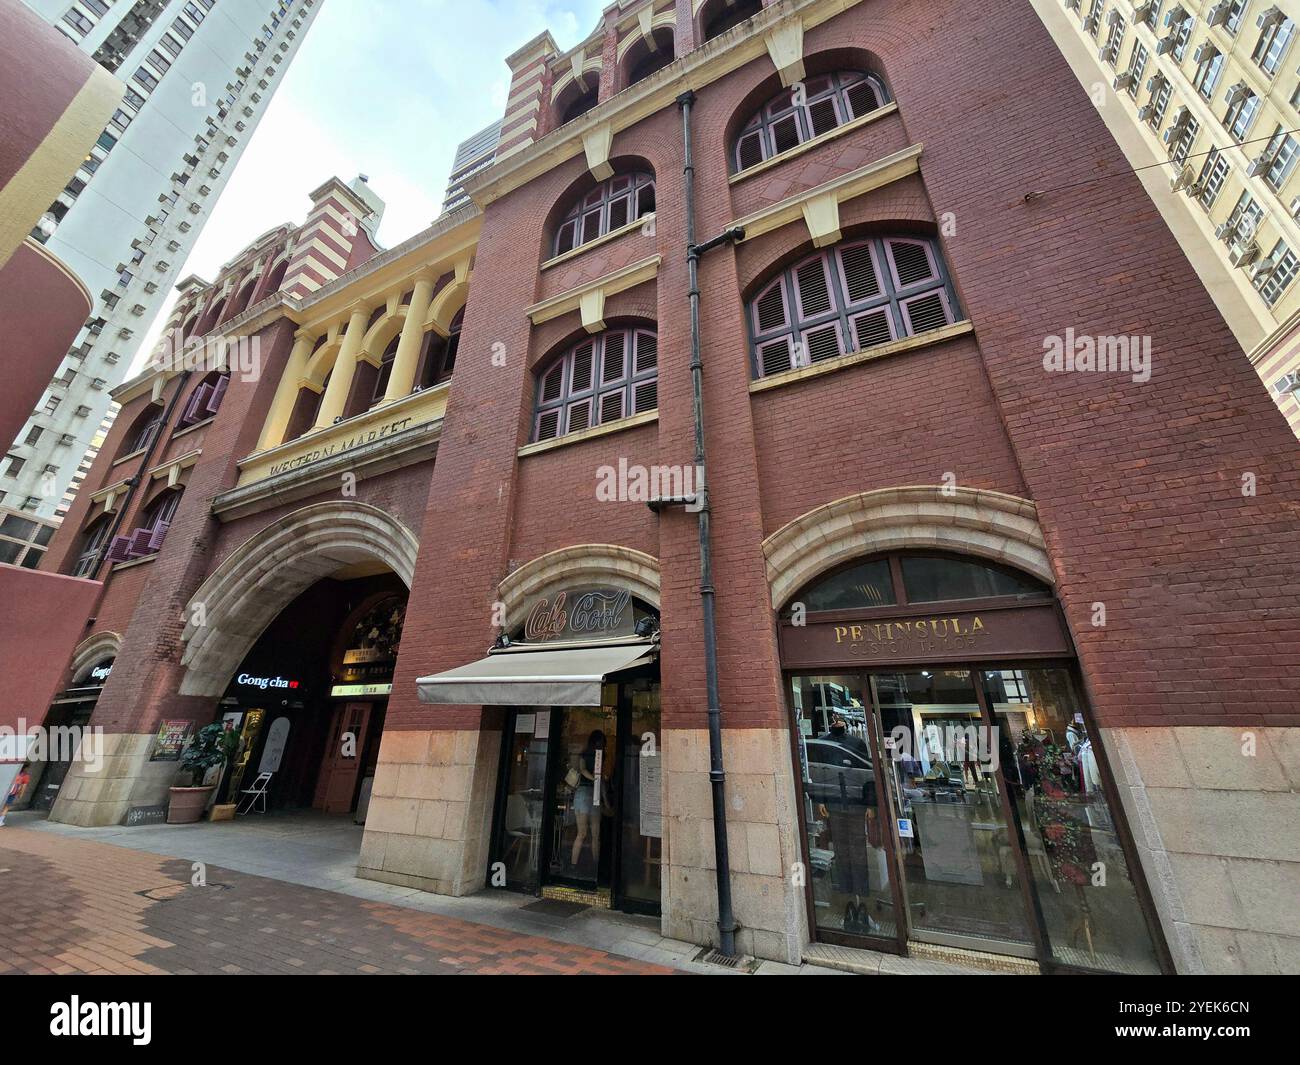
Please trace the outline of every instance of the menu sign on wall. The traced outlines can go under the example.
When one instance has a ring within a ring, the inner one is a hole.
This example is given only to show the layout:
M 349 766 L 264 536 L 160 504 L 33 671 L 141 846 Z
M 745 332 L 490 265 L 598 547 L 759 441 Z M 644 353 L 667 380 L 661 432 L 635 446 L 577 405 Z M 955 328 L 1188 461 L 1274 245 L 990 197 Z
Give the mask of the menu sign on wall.
M 193 728 L 193 723 L 188 720 L 166 720 L 161 723 L 156 737 L 154 749 L 150 761 L 178 761 Z
M 588 588 L 562 591 L 551 597 L 539 597 L 527 611 L 524 628 L 524 639 L 529 642 L 578 641 L 632 635 L 636 627 L 631 592 L 606 588 Z

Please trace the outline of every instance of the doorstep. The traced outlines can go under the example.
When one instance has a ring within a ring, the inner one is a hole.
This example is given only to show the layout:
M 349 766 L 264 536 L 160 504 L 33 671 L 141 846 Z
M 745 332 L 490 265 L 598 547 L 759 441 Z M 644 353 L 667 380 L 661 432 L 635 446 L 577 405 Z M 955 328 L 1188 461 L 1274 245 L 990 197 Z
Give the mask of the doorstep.
M 1031 960 L 928 944 L 910 943 L 908 957 L 863 949 L 818 942 L 804 946 L 803 959 L 805 963 L 859 974 L 880 975 L 1039 975 L 1039 965 Z

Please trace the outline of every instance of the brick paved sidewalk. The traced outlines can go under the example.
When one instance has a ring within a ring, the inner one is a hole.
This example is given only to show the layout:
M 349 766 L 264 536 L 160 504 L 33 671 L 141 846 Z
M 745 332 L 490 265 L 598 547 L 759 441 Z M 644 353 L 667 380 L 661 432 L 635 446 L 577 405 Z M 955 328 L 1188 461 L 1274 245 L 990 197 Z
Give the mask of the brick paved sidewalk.
M 347 895 L 208 866 L 205 886 L 192 886 L 193 867 L 186 861 L 12 827 L 0 828 L 0 895 L 5 910 L 0 926 L 0 974 L 101 973 L 195 974 L 214 973 L 667 974 L 674 970 L 576 945 Z

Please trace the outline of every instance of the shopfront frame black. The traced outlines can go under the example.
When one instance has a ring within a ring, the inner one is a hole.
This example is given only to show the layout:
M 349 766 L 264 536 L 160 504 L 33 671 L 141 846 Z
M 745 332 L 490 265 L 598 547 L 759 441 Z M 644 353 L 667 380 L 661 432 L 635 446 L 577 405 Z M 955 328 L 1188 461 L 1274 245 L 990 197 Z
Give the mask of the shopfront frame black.
M 882 765 L 878 731 L 880 704 L 874 680 L 878 675 L 936 668 L 934 661 L 902 661 L 885 666 L 865 667 L 858 663 L 838 669 L 794 669 L 782 671 L 792 762 L 798 794 L 796 805 L 804 869 L 811 869 L 804 801 L 793 698 L 793 682 L 798 678 L 825 677 L 830 674 L 856 680 L 864 697 L 869 699 L 867 732 L 874 764 Z M 889 810 L 890 846 L 886 849 L 895 911 L 898 916 L 894 940 L 833 932 L 817 928 L 812 880 L 805 877 L 804 892 L 810 938 L 815 941 L 862 949 L 876 949 L 909 956 L 906 903 L 901 877 L 893 785 L 879 789 Z M 1116 831 L 1138 902 L 1148 929 L 1162 974 L 1172 974 L 1175 970 L 1116 787 L 1104 743 L 1093 744 L 1102 780 L 1103 793 L 1113 813 Z M 996 785 L 1007 826 L 1014 829 L 1017 845 L 1013 851 L 1037 964 L 1044 973 L 1115 975 L 1107 971 L 1065 964 L 1052 956 L 1049 937 L 1028 866 L 1023 830 L 1000 771 Z M 981 675 L 990 670 L 1053 668 L 1065 670 L 1075 686 L 1089 735 L 1100 735 L 1092 715 L 1088 690 L 1076 659 L 1034 657 L 1014 659 L 994 658 L 942 663 L 942 670 L 969 672 L 984 725 L 996 724 Z
M 876 607 L 810 612 L 803 617 L 803 624 L 869 622 L 931 615 L 944 610 L 990 613 L 1029 606 L 1050 607 L 1068 647 L 1068 654 L 1022 654 L 1000 652 L 939 661 L 912 657 L 871 665 L 847 657 L 841 662 L 813 667 L 782 667 L 782 686 L 798 799 L 796 806 L 804 869 L 811 868 L 793 698 L 794 678 L 834 675 L 856 680 L 864 697 L 870 699 L 868 734 L 873 760 L 880 757 L 878 730 L 880 706 L 873 675 L 939 668 L 969 671 L 984 724 L 995 724 L 981 677 L 982 671 L 1045 668 L 1065 669 L 1074 684 L 1089 735 L 1101 736 L 1092 712 L 1092 690 L 1080 666 L 1068 622 L 1054 590 L 1044 583 L 1042 594 L 920 602 L 908 601 L 901 559 L 907 555 L 936 556 L 981 564 L 1032 577 L 1007 564 L 959 552 L 940 549 L 895 549 L 858 555 L 820 573 L 789 600 L 794 603 L 805 588 L 874 559 L 887 559 L 897 602 Z M 1176 971 L 1118 791 L 1104 742 L 1094 744 L 1104 793 L 1114 818 L 1117 835 L 1162 974 Z M 810 938 L 832 944 L 869 949 L 884 949 L 908 956 L 907 916 L 900 874 L 893 787 L 882 788 L 890 814 L 890 845 L 887 851 L 895 911 L 899 918 L 894 939 L 857 936 L 817 928 L 812 879 L 805 877 L 804 891 Z M 1099 973 L 1106 971 L 1067 965 L 1052 957 L 1046 927 L 1028 868 L 1023 830 L 999 769 L 997 784 L 1004 817 L 1016 835 L 1015 859 L 1037 961 L 1042 972 Z M 788 603 L 775 617 L 777 631 L 791 624 Z
M 610 783 L 616 806 L 613 816 L 613 848 L 611 852 L 610 908 L 617 911 L 653 916 L 662 915 L 662 901 L 657 905 L 625 895 L 622 889 L 623 865 L 623 841 L 625 742 L 631 742 L 630 727 L 633 710 L 630 683 L 642 678 L 660 683 L 658 661 L 618 674 L 608 680 L 617 687 L 616 722 L 618 731 L 615 764 Z M 542 816 L 535 883 L 506 880 L 503 889 L 540 897 L 547 886 L 570 887 L 580 890 L 591 890 L 591 885 L 547 875 L 553 853 L 554 825 L 554 799 L 561 777 L 560 745 L 551 741 L 558 733 L 558 719 L 553 716 L 549 725 L 542 801 Z M 505 826 L 511 759 L 518 715 L 548 711 L 554 716 L 568 707 L 503 707 L 500 749 L 494 799 L 487 881 L 492 886 L 493 866 L 502 861 L 506 849 Z M 662 745 L 662 710 L 658 739 Z M 661 863 L 660 898 L 663 888 Z

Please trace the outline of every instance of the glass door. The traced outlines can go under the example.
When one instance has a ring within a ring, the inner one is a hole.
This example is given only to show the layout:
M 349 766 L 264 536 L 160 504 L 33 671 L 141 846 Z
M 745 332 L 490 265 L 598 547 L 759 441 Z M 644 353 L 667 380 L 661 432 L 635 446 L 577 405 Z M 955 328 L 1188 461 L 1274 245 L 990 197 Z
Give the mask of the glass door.
M 537 708 L 512 712 L 508 737 L 503 754 L 503 798 L 497 814 L 498 835 L 496 843 L 497 863 L 492 875 L 500 874 L 494 885 L 532 891 L 538 889 L 541 845 L 543 837 L 543 816 L 550 728 L 552 710 Z
M 621 823 L 617 906 L 625 910 L 658 913 L 661 905 L 663 760 L 660 745 L 660 687 L 657 681 L 643 679 L 621 685 L 628 722 L 627 730 L 621 741 L 622 763 L 620 768 L 622 800 L 619 817 Z
M 1030 957 L 1036 953 L 1019 867 L 1018 841 L 1006 815 L 998 771 L 1000 755 L 995 735 L 984 720 L 970 671 L 955 668 L 872 675 L 871 680 L 887 757 L 887 777 L 895 814 L 895 838 L 912 939 Z
M 869 712 L 860 678 L 849 676 L 811 676 L 793 678 L 792 698 L 798 765 L 802 783 L 802 822 L 806 836 L 808 885 L 818 936 L 829 940 L 863 938 L 884 941 L 888 949 L 898 949 L 899 923 L 890 861 L 888 816 L 877 771 L 876 745 L 869 724 Z
M 551 800 L 551 834 L 547 880 L 589 890 L 608 890 L 614 865 L 615 792 L 612 783 L 617 764 L 618 712 L 616 703 L 597 707 L 570 707 L 552 712 L 555 735 L 553 785 Z M 605 685 L 605 690 L 616 693 L 616 685 Z

